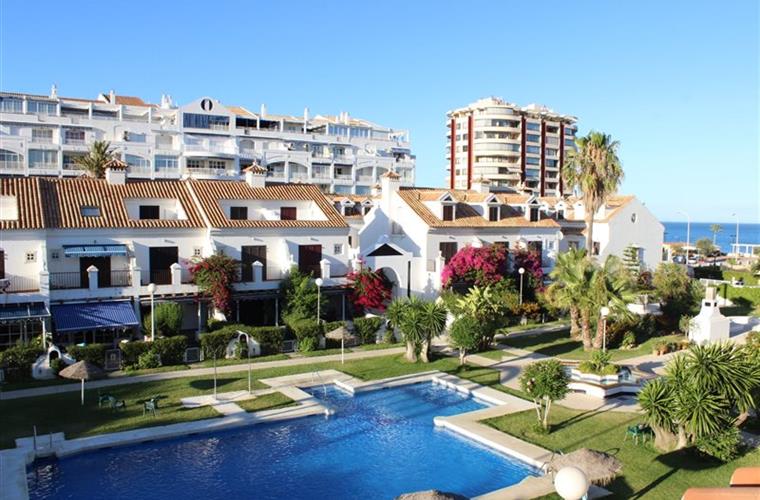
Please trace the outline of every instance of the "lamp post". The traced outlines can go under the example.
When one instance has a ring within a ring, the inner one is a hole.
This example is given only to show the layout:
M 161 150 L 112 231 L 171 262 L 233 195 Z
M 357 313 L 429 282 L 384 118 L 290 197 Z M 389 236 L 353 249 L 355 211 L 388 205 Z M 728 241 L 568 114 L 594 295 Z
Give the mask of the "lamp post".
M 602 340 L 603 344 L 602 349 L 603 347 L 603 352 L 606 352 L 606 324 L 607 318 L 610 312 L 610 310 L 607 306 L 603 306 L 600 310 L 600 314 L 603 324 L 603 336 Z
M 688 268 L 689 260 L 690 238 L 690 217 L 687 212 L 682 211 L 677 212 L 687 217 L 687 232 L 686 253 L 686 264 Z
M 320 302 L 321 286 L 323 285 L 323 281 L 322 278 L 317 278 L 315 281 L 318 290 L 317 301 L 317 321 L 319 325 L 321 322 L 320 306 Z
M 155 326 L 154 303 L 154 297 L 156 286 L 154 283 L 149 283 L 147 287 L 149 294 L 150 292 L 151 316 L 151 342 L 155 341 Z
M 252 385 L 251 374 L 252 376 L 251 370 L 252 370 L 250 354 L 250 350 L 248 347 L 247 337 L 246 339 L 246 344 L 245 346 L 248 358 L 248 390 L 249 396 L 252 392 Z
M 738 256 L 739 252 L 739 221 L 738 214 L 736 213 L 731 214 L 736 218 L 736 225 L 735 246 L 735 250 Z
M 554 477 L 554 487 L 559 496 L 566 500 L 580 500 L 586 497 L 590 484 L 589 480 L 583 471 L 576 467 L 568 466 L 559 470 Z
M 519 304 L 522 305 L 523 299 L 523 278 L 525 271 L 526 270 L 522 267 L 518 268 L 518 272 L 520 276 L 520 289 L 519 300 Z

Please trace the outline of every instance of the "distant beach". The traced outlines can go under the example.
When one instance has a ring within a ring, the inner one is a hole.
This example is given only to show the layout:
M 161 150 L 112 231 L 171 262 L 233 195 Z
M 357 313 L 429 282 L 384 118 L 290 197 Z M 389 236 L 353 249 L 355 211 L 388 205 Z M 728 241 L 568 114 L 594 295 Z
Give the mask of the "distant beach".
M 736 224 L 725 222 L 723 223 L 716 223 L 722 226 L 722 231 L 717 234 L 716 243 L 723 252 L 730 252 L 732 244 L 736 242 Z M 663 222 L 665 229 L 665 242 L 686 242 L 687 232 L 687 222 Z M 739 243 L 760 244 L 760 224 L 739 223 Z M 690 241 L 692 244 L 698 240 L 703 238 L 707 238 L 713 241 L 713 234 L 709 227 L 714 223 L 692 222 L 690 229 Z

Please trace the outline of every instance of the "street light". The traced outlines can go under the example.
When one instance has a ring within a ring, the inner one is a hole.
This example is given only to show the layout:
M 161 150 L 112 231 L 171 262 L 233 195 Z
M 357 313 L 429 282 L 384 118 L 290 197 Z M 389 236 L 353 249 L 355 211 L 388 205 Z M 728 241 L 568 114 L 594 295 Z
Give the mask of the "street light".
M 322 278 L 317 278 L 315 281 L 318 290 L 317 303 L 317 321 L 319 325 L 321 323 L 320 304 L 320 300 L 321 286 L 322 286 L 324 282 L 323 282 Z
M 680 211 L 677 213 L 685 215 L 687 218 L 687 232 L 686 253 L 686 266 L 688 267 L 689 262 L 689 258 L 690 236 L 690 217 L 687 213 L 683 211 Z
M 522 305 L 523 299 L 523 278 L 525 271 L 526 270 L 522 267 L 518 268 L 518 272 L 520 276 L 520 287 L 519 304 Z
M 610 312 L 610 310 L 607 306 L 603 306 L 600 310 L 600 314 L 603 324 L 603 335 L 602 339 L 603 343 L 603 352 L 606 352 L 606 326 L 607 318 Z
M 557 493 L 565 500 L 579 500 L 585 497 L 590 486 L 590 482 L 584 472 L 577 467 L 567 466 L 559 470 L 556 474 L 554 480 L 554 486 Z
M 150 283 L 147 287 L 149 294 L 150 292 L 151 314 L 151 342 L 155 341 L 155 326 L 154 303 L 154 297 L 156 286 L 154 283 Z
M 739 218 L 737 213 L 733 213 L 732 216 L 736 217 L 736 225 L 735 246 L 735 250 L 738 255 L 739 253 Z

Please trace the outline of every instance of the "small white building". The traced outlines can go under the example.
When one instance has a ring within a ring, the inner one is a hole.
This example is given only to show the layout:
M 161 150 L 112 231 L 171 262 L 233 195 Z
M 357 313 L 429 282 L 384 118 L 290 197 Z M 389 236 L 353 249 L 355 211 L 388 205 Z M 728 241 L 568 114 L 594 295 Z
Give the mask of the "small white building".
M 706 296 L 702 301 L 701 309 L 698 315 L 690 321 L 688 336 L 689 340 L 697 344 L 705 344 L 725 341 L 729 339 L 730 333 L 730 319 L 726 317 L 721 313 L 715 288 L 707 287 Z

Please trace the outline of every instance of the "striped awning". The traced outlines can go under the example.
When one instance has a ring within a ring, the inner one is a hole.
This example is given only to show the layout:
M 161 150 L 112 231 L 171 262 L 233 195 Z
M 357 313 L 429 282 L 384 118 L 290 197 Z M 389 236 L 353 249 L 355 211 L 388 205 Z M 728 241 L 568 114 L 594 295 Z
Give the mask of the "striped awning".
M 50 313 L 42 303 L 28 303 L 24 304 L 20 304 L 0 306 L 0 324 L 9 322 L 33 319 L 42 319 L 50 316 Z
M 117 328 L 126 328 L 139 325 L 133 305 L 130 301 L 110 301 L 106 302 L 53 305 L 51 309 L 54 324 L 54 328 L 57 333 L 76 331 Z
M 126 245 L 64 245 L 63 248 L 65 257 L 93 257 L 116 256 L 127 256 L 127 249 Z

